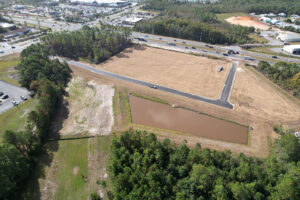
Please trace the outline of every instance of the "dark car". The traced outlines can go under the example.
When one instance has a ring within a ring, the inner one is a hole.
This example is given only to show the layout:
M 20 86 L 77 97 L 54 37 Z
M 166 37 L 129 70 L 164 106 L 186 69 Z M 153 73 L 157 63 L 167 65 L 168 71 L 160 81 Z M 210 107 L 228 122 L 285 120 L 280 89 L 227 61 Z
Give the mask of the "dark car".
M 228 54 L 227 53 L 223 53 L 223 56 L 228 56 Z
M 0 96 L 4 95 L 4 93 L 2 92 L 0 92 Z
M 183 41 L 181 42 L 184 44 L 187 42 Z
M 186 49 L 188 49 L 187 45 L 185 48 Z
M 192 49 L 196 49 L 196 47 L 192 47 Z
M 7 95 L 3 95 L 1 99 L 6 99 L 10 97 Z
M 155 89 L 157 89 L 157 86 L 153 85 L 151 85 L 148 87 Z
M 277 59 L 279 57 L 276 56 L 272 56 L 272 58 Z
M 0 53 L 4 53 L 4 51 L 0 51 Z
M 13 49 L 17 47 L 13 46 L 10 48 L 14 48 Z

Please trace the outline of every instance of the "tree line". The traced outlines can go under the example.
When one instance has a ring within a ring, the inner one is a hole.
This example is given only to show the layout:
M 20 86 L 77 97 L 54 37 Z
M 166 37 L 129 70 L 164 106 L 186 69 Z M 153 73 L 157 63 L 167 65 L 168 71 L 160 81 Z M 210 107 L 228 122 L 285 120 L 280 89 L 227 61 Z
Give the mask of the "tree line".
M 276 64 L 272 65 L 265 61 L 260 61 L 258 65 L 257 69 L 274 82 L 276 83 L 285 89 L 291 92 L 295 96 L 299 98 L 300 96 L 300 70 L 299 66 L 295 63 L 293 63 L 277 62 Z
M 181 7 L 187 6 L 202 10 L 207 12 L 214 13 L 226 13 L 243 12 L 248 13 L 255 12 L 256 14 L 273 13 L 279 13 L 283 12 L 289 15 L 296 14 L 300 15 L 300 2 L 297 0 L 221 0 L 216 3 L 205 4 L 201 3 L 193 3 L 181 1 L 173 0 L 146 0 L 144 8 L 149 9 L 161 11 L 166 10 L 171 10 L 174 6 Z
M 300 142 L 293 134 L 285 134 L 275 141 L 272 147 L 272 151 L 267 159 L 261 159 L 253 157 L 249 157 L 242 154 L 234 155 L 229 151 L 218 151 L 207 149 L 202 149 L 199 143 L 192 149 L 188 148 L 185 142 L 178 147 L 168 139 L 162 141 L 158 141 L 155 135 L 144 132 L 136 131 L 127 131 L 112 140 L 109 165 L 109 175 L 112 185 L 112 192 L 114 199 L 172 199 L 185 200 L 201 199 L 205 200 L 214 199 L 242 199 L 246 200 L 251 199 L 284 199 L 289 200 L 300 199 Z
M 244 43 L 251 43 L 252 39 L 248 37 L 249 33 L 255 32 L 253 27 L 246 27 L 231 25 L 223 26 L 222 30 L 218 30 L 220 29 L 212 26 L 207 23 L 199 22 L 186 19 L 176 18 L 168 18 L 170 19 L 165 19 L 150 21 L 143 21 L 136 24 L 134 28 L 135 31 L 154 34 L 174 37 L 199 41 L 205 42 L 213 44 L 221 44 Z
M 83 58 L 88 60 L 97 64 L 101 62 L 118 53 L 127 47 L 130 43 L 129 36 L 130 32 L 126 29 L 118 29 L 113 27 L 109 25 L 102 25 L 101 29 L 97 28 L 85 26 L 81 29 L 76 31 L 68 32 L 60 32 L 49 34 L 41 39 L 46 48 L 50 51 L 51 55 L 56 55 L 66 57 L 73 59 L 78 59 Z
M 20 84 L 33 92 L 38 99 L 38 104 L 34 110 L 30 112 L 27 121 L 27 125 L 23 131 L 15 131 L 7 130 L 4 134 L 2 142 L 0 146 L 0 199 L 18 199 L 21 188 L 26 182 L 33 171 L 37 161 L 37 158 L 41 150 L 49 135 L 54 114 L 61 100 L 65 90 L 65 87 L 71 75 L 71 71 L 67 63 L 61 63 L 57 60 L 50 60 L 48 54 L 43 46 L 39 44 L 28 47 L 21 54 L 21 61 L 17 68 L 20 79 Z

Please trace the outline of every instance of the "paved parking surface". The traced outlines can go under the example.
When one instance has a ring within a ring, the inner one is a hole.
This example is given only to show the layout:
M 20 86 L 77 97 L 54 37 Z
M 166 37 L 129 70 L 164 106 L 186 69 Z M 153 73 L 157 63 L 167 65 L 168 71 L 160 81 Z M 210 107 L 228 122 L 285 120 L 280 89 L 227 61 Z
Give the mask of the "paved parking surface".
M 0 91 L 4 93 L 4 96 L 6 93 L 9 97 L 8 99 L 2 100 L 2 96 L 1 95 L 0 99 L 2 102 L 0 106 L 0 114 L 8 110 L 13 107 L 12 101 L 14 100 L 18 103 L 20 103 L 24 101 L 19 97 L 23 95 L 28 98 L 30 93 L 27 89 L 15 86 L 2 81 L 0 81 Z

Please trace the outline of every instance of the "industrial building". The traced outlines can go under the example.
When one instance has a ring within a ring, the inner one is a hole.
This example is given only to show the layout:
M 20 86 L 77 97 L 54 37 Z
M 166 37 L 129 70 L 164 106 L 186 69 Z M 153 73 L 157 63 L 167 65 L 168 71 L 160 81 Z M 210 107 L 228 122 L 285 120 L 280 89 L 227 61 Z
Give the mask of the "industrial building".
M 300 42 L 300 35 L 295 33 L 290 33 L 286 32 L 284 33 L 280 33 L 277 37 L 277 39 L 283 42 Z
M 283 50 L 289 53 L 293 54 L 300 55 L 300 45 L 287 45 L 283 47 Z

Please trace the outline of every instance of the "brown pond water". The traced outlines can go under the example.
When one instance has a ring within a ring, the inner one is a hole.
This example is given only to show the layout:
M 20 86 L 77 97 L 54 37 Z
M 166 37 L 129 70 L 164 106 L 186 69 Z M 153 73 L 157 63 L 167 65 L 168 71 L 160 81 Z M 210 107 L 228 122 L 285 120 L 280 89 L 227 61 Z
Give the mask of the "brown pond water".
M 248 128 L 237 124 L 214 118 L 209 116 L 198 114 L 192 111 L 187 110 L 180 108 L 172 108 L 171 106 L 147 100 L 133 96 L 129 97 L 130 102 L 132 118 L 132 123 L 164 129 L 167 129 L 191 134 L 197 136 L 231 142 L 244 144 L 248 144 Z

